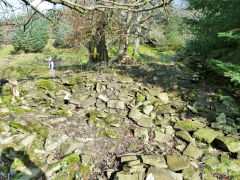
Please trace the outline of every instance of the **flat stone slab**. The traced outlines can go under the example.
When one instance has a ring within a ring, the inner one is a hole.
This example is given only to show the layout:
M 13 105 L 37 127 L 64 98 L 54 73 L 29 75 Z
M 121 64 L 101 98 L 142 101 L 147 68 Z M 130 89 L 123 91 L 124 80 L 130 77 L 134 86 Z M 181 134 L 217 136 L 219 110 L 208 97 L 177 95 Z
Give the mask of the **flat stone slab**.
M 143 177 L 142 179 L 140 174 L 132 174 L 124 172 L 117 172 L 114 178 L 114 179 L 119 180 L 143 180 Z
M 137 156 L 133 155 L 125 155 L 127 156 L 122 156 L 121 158 L 121 162 L 125 162 L 138 160 Z
M 177 137 L 185 141 L 190 143 L 195 144 L 195 139 L 193 139 L 187 131 L 177 131 L 175 134 Z
M 195 121 L 180 121 L 178 122 L 174 125 L 174 129 L 179 130 L 190 132 L 193 132 L 198 130 L 199 129 L 204 127 L 205 125 L 199 122 Z
M 54 131 L 52 131 L 48 136 L 45 143 L 45 147 L 44 145 L 46 151 L 50 152 L 54 150 L 59 147 L 62 143 L 66 141 L 69 137 L 65 134 Z
M 81 142 L 75 139 L 69 139 L 61 145 L 61 152 L 65 154 L 63 155 L 67 155 L 71 153 L 75 150 L 79 148 L 84 146 L 84 143 Z
M 202 156 L 203 153 L 202 150 L 201 150 L 193 145 L 191 144 L 189 144 L 187 148 L 185 150 L 183 154 L 193 158 L 196 159 L 197 159 Z
M 222 148 L 231 152 L 236 153 L 234 152 L 239 152 L 240 150 L 240 141 L 237 137 L 225 136 L 220 136 L 215 139 L 215 143 Z
M 115 100 L 109 100 L 107 103 L 107 107 L 112 108 L 114 108 L 124 110 L 125 106 L 125 103 L 123 101 Z
M 192 167 L 190 167 L 188 168 L 183 170 L 183 175 L 184 179 L 189 180 L 201 180 L 200 176 L 198 175 L 200 174 L 199 170 Z
M 166 93 L 160 93 L 157 95 L 160 101 L 164 104 L 170 103 L 169 102 L 168 94 Z
M 163 156 L 161 155 L 142 155 L 141 157 L 144 164 L 148 164 L 155 167 L 162 168 L 166 168 L 168 167 Z
M 170 169 L 171 170 L 175 172 L 178 171 L 188 168 L 190 165 L 184 158 L 184 157 L 180 155 L 175 154 L 173 155 L 168 155 L 167 158 L 167 163 Z
M 183 180 L 182 174 L 175 173 L 164 169 L 163 168 L 151 167 L 150 167 L 147 173 L 147 178 L 148 176 L 151 177 L 151 176 L 154 177 L 154 180 Z
M 195 132 L 193 136 L 198 140 L 204 142 L 209 143 L 209 144 L 213 142 L 214 139 L 220 135 L 221 135 L 221 133 L 213 130 L 214 129 L 207 128 L 203 128 Z
M 130 116 L 128 117 L 134 120 L 132 121 L 135 121 L 139 126 L 144 127 L 152 127 L 153 124 L 152 119 L 152 118 L 142 113 L 136 108 L 134 108 L 136 107 L 132 108 L 128 116 Z

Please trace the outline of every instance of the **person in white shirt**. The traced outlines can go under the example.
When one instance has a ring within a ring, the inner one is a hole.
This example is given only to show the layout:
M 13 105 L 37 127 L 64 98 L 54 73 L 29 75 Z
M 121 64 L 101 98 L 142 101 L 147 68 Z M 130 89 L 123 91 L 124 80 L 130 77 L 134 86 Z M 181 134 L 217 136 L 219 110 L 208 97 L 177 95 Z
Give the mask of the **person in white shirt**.
M 49 63 L 50 73 L 49 71 L 50 75 L 54 75 L 54 62 L 52 57 L 49 57 Z

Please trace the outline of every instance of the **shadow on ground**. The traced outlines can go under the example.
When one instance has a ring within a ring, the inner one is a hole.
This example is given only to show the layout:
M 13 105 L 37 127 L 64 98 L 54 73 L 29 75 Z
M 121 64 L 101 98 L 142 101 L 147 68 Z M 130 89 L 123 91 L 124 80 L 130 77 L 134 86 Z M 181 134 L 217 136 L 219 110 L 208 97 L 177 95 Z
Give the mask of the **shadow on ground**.
M 28 180 L 32 179 L 41 180 L 45 180 L 47 179 L 43 171 L 32 162 L 29 157 L 25 151 L 15 151 L 12 147 L 8 147 L 3 150 L 0 159 L 1 164 L 0 168 L 0 172 L 1 176 L 0 175 L 0 180 L 4 180 L 9 179 L 9 180 L 13 179 L 18 180 Z

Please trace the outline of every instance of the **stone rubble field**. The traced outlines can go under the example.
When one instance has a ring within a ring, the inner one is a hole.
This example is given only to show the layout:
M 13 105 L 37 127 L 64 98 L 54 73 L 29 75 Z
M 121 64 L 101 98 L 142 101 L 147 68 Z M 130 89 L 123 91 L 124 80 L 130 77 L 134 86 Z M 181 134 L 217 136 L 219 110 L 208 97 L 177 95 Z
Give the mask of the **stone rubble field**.
M 108 69 L 102 72 L 76 71 L 67 70 L 56 72 L 56 76 L 40 76 L 34 79 L 18 79 L 21 97 L 15 103 L 11 103 L 12 96 L 11 86 L 1 79 L 0 116 L 0 179 L 28 180 L 32 179 L 65 180 L 77 179 L 90 180 L 104 180 L 108 179 L 121 180 L 176 180 L 189 180 L 240 179 L 240 108 L 234 96 L 216 94 L 213 88 L 207 84 L 191 81 L 192 74 L 179 70 L 173 66 L 168 67 L 163 65 L 153 73 L 147 73 L 153 67 L 144 65 L 145 74 L 132 76 L 136 67 L 125 67 L 115 70 Z M 159 67 L 155 63 L 155 68 Z

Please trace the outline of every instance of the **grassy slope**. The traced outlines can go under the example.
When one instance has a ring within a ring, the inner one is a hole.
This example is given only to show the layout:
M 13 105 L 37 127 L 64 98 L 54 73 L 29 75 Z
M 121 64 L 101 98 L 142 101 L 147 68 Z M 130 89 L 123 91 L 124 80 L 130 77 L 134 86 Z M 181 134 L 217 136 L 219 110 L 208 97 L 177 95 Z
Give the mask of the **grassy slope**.
M 86 48 L 84 47 L 77 50 L 73 49 L 64 49 L 58 48 L 58 49 L 51 46 L 48 46 L 50 47 L 44 49 L 41 53 L 28 53 L 26 54 L 22 52 L 17 53 L 17 55 L 14 51 L 14 48 L 10 45 L 6 46 L 3 46 L 0 50 L 0 67 L 20 66 L 28 64 L 29 65 L 33 64 L 37 61 L 37 57 L 44 58 L 46 59 L 47 57 L 52 56 L 57 56 L 57 58 L 61 58 L 64 59 L 64 64 L 66 65 L 70 65 L 75 64 L 80 62 L 83 63 L 87 62 L 88 58 L 88 52 Z
M 0 49 L 0 78 L 9 78 L 13 77 L 18 78 L 33 78 L 39 76 L 48 76 L 49 72 L 48 65 L 46 61 L 44 62 L 38 63 L 37 59 L 38 57 L 45 60 L 50 56 L 57 56 L 58 60 L 60 57 L 62 60 L 59 66 L 68 66 L 84 64 L 88 61 L 88 53 L 87 48 L 83 47 L 77 50 L 73 49 L 60 49 L 62 48 L 57 49 L 50 45 L 47 45 L 45 49 L 40 53 L 26 53 L 28 54 L 22 52 L 15 54 L 12 45 L 4 46 Z M 175 54 L 172 51 L 162 52 L 155 48 L 144 46 L 140 46 L 140 56 L 134 58 L 138 59 L 141 62 L 149 63 L 150 62 L 168 63 L 172 63 L 172 56 Z M 117 55 L 117 48 L 109 48 L 109 53 L 110 57 Z M 132 55 L 133 51 L 133 47 L 131 45 L 128 49 L 128 55 Z
M 141 45 L 139 50 L 141 55 L 133 57 L 141 61 L 146 62 L 155 62 L 168 63 L 172 63 L 172 56 L 175 55 L 175 52 L 171 51 L 167 51 L 163 52 L 160 51 L 156 48 L 151 47 L 147 46 Z M 113 47 L 109 49 L 109 56 L 111 57 L 116 55 L 117 53 L 117 48 L 115 47 Z M 132 56 L 133 52 L 133 46 L 130 46 L 129 45 L 127 54 L 130 56 Z

